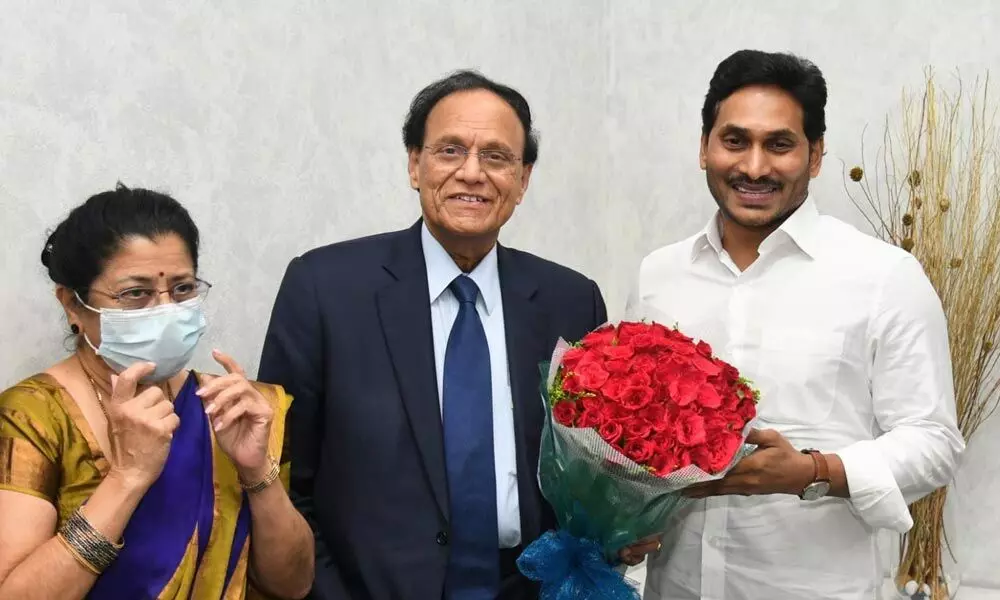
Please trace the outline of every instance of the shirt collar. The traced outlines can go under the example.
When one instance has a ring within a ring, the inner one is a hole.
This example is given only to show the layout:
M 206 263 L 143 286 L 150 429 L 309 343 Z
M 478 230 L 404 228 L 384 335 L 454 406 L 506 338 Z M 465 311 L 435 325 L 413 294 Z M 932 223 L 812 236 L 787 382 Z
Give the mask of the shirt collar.
M 424 222 L 421 226 L 421 241 L 427 273 L 430 303 L 434 303 L 446 291 L 453 280 L 463 273 L 448 253 L 432 234 Z M 497 244 L 493 248 L 468 275 L 477 285 L 485 305 L 487 315 L 491 314 L 501 301 L 497 255 Z
M 808 196 L 799 207 L 778 229 L 762 242 L 759 250 L 762 255 L 769 252 L 786 240 L 790 240 L 803 252 L 813 258 L 817 257 L 821 241 L 817 229 L 820 218 L 815 202 Z M 691 258 L 692 262 L 703 251 L 710 248 L 718 255 L 724 251 L 719 228 L 719 214 L 717 210 L 703 229 L 695 238 L 692 249 Z
M 791 241 L 805 254 L 815 259 L 819 250 L 821 239 L 817 230 L 820 219 L 820 215 L 814 201 L 808 196 L 795 212 L 787 218 L 781 226 L 760 245 L 760 254 L 767 254 L 786 239 Z

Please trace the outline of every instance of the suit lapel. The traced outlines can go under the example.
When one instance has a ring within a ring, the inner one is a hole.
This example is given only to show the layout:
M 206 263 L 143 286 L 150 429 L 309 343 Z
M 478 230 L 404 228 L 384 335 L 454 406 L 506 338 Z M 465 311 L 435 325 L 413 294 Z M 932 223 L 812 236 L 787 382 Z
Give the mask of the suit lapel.
M 396 281 L 377 292 L 377 302 L 379 315 L 406 413 L 430 484 L 442 514 L 448 519 L 447 477 L 444 458 L 443 435 L 437 386 L 432 325 L 428 299 L 429 295 L 426 271 L 420 239 L 420 222 L 400 238 L 385 268 Z
M 498 245 L 498 266 L 501 286 L 510 381 L 514 412 L 519 498 L 523 539 L 532 539 L 541 532 L 541 509 L 537 481 L 537 471 L 540 437 L 544 416 L 539 388 L 540 375 L 539 364 L 553 349 L 545 347 L 549 337 L 544 312 L 535 300 L 539 285 L 524 269 L 518 267 L 516 254 Z

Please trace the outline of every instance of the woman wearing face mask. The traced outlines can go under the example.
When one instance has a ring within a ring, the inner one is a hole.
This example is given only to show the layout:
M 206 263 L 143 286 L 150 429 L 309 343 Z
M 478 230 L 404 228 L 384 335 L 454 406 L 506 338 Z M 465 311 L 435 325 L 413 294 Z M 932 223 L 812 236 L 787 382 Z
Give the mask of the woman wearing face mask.
M 281 477 L 284 417 L 290 401 L 281 388 L 249 382 L 235 360 L 217 351 L 212 354 L 227 374 L 215 377 L 184 370 L 206 326 L 202 305 L 211 286 L 198 278 L 198 230 L 185 209 L 169 196 L 119 185 L 116 190 L 96 195 L 77 208 L 54 230 L 41 254 L 77 343 L 74 354 L 0 394 L 0 598 L 94 598 L 103 599 L 186 598 L 239 599 L 258 595 L 295 598 L 306 596 L 313 579 L 313 539 L 310 529 L 289 501 Z

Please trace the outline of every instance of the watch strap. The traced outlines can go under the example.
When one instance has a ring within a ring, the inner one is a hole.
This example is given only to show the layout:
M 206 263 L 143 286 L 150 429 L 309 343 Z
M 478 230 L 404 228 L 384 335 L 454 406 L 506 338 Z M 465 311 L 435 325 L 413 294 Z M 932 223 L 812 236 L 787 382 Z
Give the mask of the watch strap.
M 809 455 L 812 457 L 814 464 L 814 476 L 811 483 L 820 482 L 830 483 L 829 465 L 826 458 L 822 453 L 815 449 L 805 449 L 801 452 Z

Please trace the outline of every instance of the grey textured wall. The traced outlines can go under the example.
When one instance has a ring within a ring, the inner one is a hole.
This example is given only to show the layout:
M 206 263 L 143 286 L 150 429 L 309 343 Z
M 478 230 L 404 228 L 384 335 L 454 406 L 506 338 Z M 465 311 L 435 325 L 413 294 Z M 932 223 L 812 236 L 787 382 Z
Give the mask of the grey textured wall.
M 294 255 L 316 245 L 407 225 L 419 215 L 416 195 L 408 189 L 399 130 L 409 99 L 423 84 L 457 67 L 475 67 L 522 90 L 532 104 L 542 136 L 541 156 L 527 198 L 502 236 L 505 242 L 581 269 L 602 284 L 613 318 L 620 315 L 633 271 L 644 252 L 694 232 L 714 208 L 697 165 L 699 107 L 716 62 L 737 48 L 788 49 L 810 57 L 825 71 L 830 87 L 826 164 L 813 189 L 822 210 L 864 226 L 843 192 L 842 165 L 858 161 L 862 129 L 870 123 L 870 146 L 887 111 L 895 108 L 902 87 L 920 85 L 925 65 L 972 74 L 1000 64 L 1000 11 L 987 0 L 804 3 L 790 0 L 751 2 L 611 1 L 387 2 L 186 0 L 164 3 L 94 0 L 85 3 L 3 0 L 0 4 L 0 270 L 0 384 L 7 385 L 48 365 L 64 352 L 65 328 L 38 259 L 45 235 L 73 204 L 120 181 L 170 192 L 190 207 L 204 232 L 203 276 L 215 284 L 210 301 L 211 332 L 199 353 L 196 366 L 209 368 L 208 349 L 220 346 L 254 372 L 270 308 L 283 268 Z M 999 597 L 1000 516 L 989 506 L 1000 491 L 997 462 L 1000 428 L 995 418 L 972 446 L 957 483 L 955 541 L 964 572 L 962 599 Z

